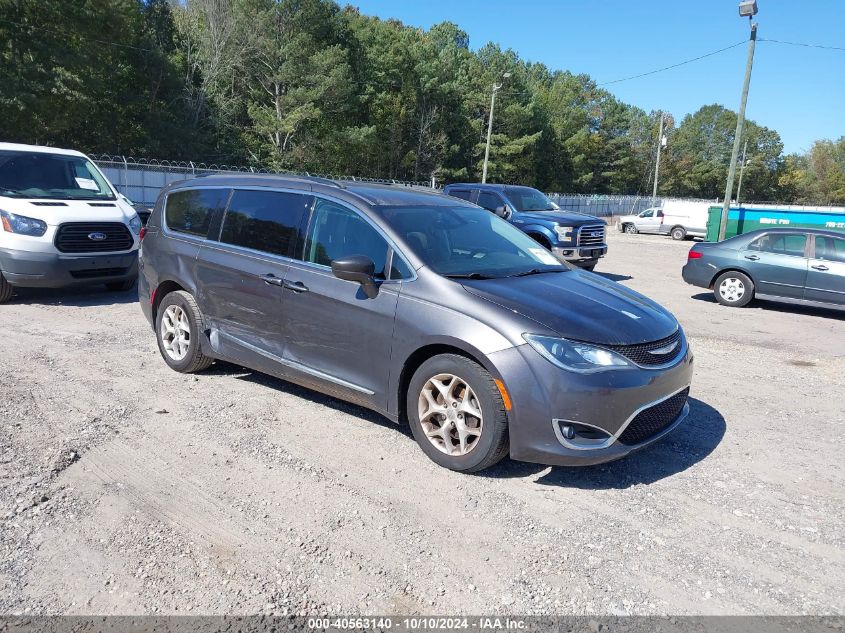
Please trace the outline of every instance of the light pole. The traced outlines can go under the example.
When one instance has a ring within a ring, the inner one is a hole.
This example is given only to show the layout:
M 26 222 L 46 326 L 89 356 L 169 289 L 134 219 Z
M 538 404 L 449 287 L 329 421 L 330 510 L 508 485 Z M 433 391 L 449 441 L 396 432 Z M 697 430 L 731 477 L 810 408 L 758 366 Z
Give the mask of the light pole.
M 489 115 L 487 135 L 482 177 L 482 183 L 486 183 L 492 130 L 493 118 L 496 94 L 502 87 L 505 79 L 509 78 L 512 74 L 509 72 L 505 72 L 502 76 L 503 82 L 498 84 L 494 84 L 492 90 L 490 115 Z
M 718 236 L 719 241 L 725 240 L 731 196 L 733 192 L 733 186 L 741 136 L 743 131 L 745 111 L 747 100 L 757 33 L 757 24 L 751 21 L 753 17 L 757 12 L 757 0 L 744 0 L 739 3 L 739 13 L 741 17 L 748 17 L 751 27 L 746 68 L 737 120 L 737 124 L 729 168 Z
M 737 189 L 736 198 L 737 205 L 741 204 L 740 203 L 740 198 L 744 169 L 750 161 L 746 161 L 747 145 L 747 138 L 744 143 L 742 158 Z
M 661 151 L 662 146 L 666 143 L 663 135 L 664 117 L 662 111 L 660 114 L 660 121 L 655 169 L 652 201 L 652 205 L 654 205 L 657 197 L 658 181 L 659 170 Z

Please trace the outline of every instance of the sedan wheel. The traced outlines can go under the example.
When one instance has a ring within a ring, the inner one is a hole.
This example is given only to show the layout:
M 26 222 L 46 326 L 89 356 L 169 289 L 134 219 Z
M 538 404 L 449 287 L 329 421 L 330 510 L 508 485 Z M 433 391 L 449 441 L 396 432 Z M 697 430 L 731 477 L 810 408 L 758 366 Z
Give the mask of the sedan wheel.
M 420 423 L 428 440 L 439 450 L 448 455 L 465 455 L 474 449 L 482 433 L 483 415 L 477 396 L 465 380 L 452 374 L 440 374 L 429 379 L 423 387 L 419 395 L 418 410 Z
M 754 291 L 754 285 L 750 278 L 745 274 L 738 272 L 727 272 L 718 277 L 714 285 L 714 294 L 716 298 L 721 304 L 733 307 L 741 307 L 747 305 L 753 297 Z

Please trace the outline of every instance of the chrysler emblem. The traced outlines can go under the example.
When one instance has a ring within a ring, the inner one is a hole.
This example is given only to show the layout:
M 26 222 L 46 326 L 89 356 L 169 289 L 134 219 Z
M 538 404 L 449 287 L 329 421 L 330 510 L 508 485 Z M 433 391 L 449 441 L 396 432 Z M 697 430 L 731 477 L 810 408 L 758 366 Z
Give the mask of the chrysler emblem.
M 648 351 L 648 353 L 656 356 L 663 355 L 667 354 L 671 352 L 678 346 L 678 342 L 676 341 L 663 347 Z
M 94 232 L 87 235 L 88 239 L 95 241 L 103 241 L 107 239 L 107 235 L 105 233 L 99 232 Z

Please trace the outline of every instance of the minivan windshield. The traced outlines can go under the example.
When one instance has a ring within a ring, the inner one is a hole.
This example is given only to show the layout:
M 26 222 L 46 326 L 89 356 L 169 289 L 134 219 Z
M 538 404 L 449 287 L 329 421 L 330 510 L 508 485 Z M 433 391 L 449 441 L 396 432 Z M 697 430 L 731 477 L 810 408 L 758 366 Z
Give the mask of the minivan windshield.
M 555 211 L 560 209 L 548 197 L 541 192 L 535 189 L 527 187 L 504 187 L 504 193 L 508 200 L 518 212 L 547 211 Z
M 0 196 L 23 198 L 52 199 L 113 200 L 115 195 L 97 168 L 86 158 L 77 156 L 13 150 L 0 150 Z
M 562 264 L 547 250 L 508 222 L 479 207 L 439 207 L 382 206 L 378 209 L 386 222 L 431 269 L 446 277 L 486 279 L 565 271 L 569 268 Z

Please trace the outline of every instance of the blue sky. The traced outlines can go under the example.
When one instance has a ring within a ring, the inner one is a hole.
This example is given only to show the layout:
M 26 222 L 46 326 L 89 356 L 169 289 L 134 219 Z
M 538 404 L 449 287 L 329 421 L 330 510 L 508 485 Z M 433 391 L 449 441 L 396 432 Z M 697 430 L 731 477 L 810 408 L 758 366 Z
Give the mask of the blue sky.
M 498 0 L 348 0 L 366 14 L 398 19 L 407 24 L 427 28 L 444 20 L 455 22 L 470 35 L 470 48 L 477 49 L 489 40 L 518 52 L 522 58 L 546 64 L 549 68 L 589 74 L 600 83 L 646 72 L 719 49 L 748 38 L 748 20 L 738 17 L 737 0 Z M 781 133 L 786 153 L 806 150 L 819 138 L 836 138 L 845 135 L 845 51 L 825 50 L 758 41 L 746 116 Z M 647 110 L 663 109 L 671 112 L 678 120 L 708 103 L 720 103 L 736 111 L 738 107 L 747 50 L 746 44 L 664 73 L 605 86 L 620 99 Z M 758 37 L 845 48 L 845 0 L 758 0 Z

